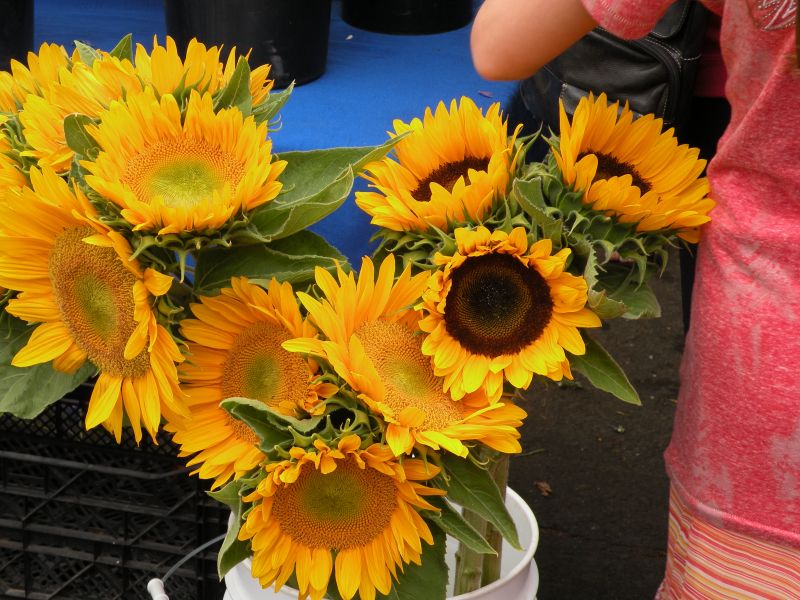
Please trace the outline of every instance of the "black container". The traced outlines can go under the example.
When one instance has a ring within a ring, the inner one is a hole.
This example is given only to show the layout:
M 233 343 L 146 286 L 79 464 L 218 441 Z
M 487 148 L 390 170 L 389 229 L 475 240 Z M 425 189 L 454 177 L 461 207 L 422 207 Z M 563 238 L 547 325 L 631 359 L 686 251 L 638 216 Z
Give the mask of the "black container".
M 28 52 L 32 50 L 34 41 L 33 34 L 34 13 L 33 0 L 0 0 L 0 45 L 0 70 L 8 70 L 12 58 L 24 63 Z
M 270 78 L 274 80 L 277 88 L 287 87 L 293 80 L 298 85 L 317 79 L 325 72 L 330 24 L 331 0 L 165 0 L 167 34 L 174 38 L 179 49 L 183 51 L 193 36 L 207 45 L 224 45 L 226 49 L 235 46 L 242 55 L 252 48 L 249 63 L 253 67 L 266 63 L 271 64 Z
M 427 34 L 445 32 L 463 27 L 471 21 L 473 14 L 472 0 L 342 0 L 342 19 L 352 26 L 371 31 L 396 34 Z
M 229 510 L 206 495 L 205 483 L 189 475 L 183 459 L 177 458 L 177 447 L 160 433 L 158 446 L 146 438 L 138 448 L 128 430 L 118 446 L 112 435 L 99 427 L 88 432 L 83 429 L 88 386 L 83 386 L 83 399 L 64 398 L 30 421 L 0 414 L 0 598 L 39 600 L 141 600 L 147 598 L 146 585 L 152 577 L 161 577 L 187 553 L 225 532 Z M 218 580 L 215 561 L 217 544 L 181 565 L 165 583 L 171 600 L 221 600 L 225 588 Z

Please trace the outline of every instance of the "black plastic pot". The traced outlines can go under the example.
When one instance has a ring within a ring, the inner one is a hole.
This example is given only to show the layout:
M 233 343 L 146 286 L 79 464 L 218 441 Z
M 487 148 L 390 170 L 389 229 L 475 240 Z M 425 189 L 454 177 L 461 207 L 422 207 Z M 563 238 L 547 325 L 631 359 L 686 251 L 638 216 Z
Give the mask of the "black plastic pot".
M 184 50 L 193 36 L 207 45 L 224 45 L 226 49 L 235 46 L 242 55 L 252 48 L 249 62 L 252 67 L 266 63 L 271 64 L 270 78 L 274 79 L 276 87 L 285 87 L 293 81 L 298 85 L 314 80 L 324 73 L 326 65 L 332 0 L 165 0 L 167 34 L 174 38 L 179 49 Z
M 423 34 L 438 33 L 460 28 L 468 24 L 473 16 L 473 0 L 342 0 L 342 19 L 352 26 L 371 31 L 396 34 Z
M 34 40 L 33 33 L 34 14 L 33 0 L 0 0 L 0 37 L 0 70 L 9 70 L 10 60 L 15 59 L 25 63 L 27 53 L 33 49 Z

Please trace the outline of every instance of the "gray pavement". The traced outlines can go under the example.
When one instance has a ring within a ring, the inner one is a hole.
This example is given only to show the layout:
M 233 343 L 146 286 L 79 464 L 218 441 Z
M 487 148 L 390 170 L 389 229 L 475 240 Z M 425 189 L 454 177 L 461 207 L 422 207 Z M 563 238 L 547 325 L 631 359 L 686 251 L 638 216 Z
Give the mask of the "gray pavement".
M 578 386 L 560 386 L 552 382 L 535 381 L 522 405 L 530 413 L 523 430 L 523 455 L 512 458 L 510 485 L 526 499 L 536 515 L 541 533 L 536 558 L 540 573 L 539 600 L 650 600 L 658 587 L 664 570 L 667 523 L 668 482 L 661 456 L 669 441 L 678 388 L 678 369 L 683 342 L 678 257 L 674 253 L 664 276 L 652 284 L 662 306 L 662 318 L 638 321 L 615 320 L 596 336 L 624 368 L 640 395 L 643 407 L 628 405 L 580 381 Z

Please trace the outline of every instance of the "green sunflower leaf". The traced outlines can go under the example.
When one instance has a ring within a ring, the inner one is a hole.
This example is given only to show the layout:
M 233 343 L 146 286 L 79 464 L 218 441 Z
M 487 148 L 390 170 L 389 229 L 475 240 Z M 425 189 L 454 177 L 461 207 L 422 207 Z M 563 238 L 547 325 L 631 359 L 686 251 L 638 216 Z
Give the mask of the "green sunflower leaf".
M 216 112 L 221 109 L 235 107 L 241 110 L 244 115 L 249 115 L 251 110 L 252 98 L 249 87 L 250 83 L 250 68 L 247 59 L 240 57 L 231 78 L 226 86 L 216 94 L 214 101 L 214 111 Z
M 447 484 L 447 494 L 449 499 L 465 508 L 479 515 L 495 526 L 500 533 L 514 548 L 521 549 L 516 527 L 505 505 L 499 489 L 489 473 L 484 469 L 470 461 L 450 454 L 444 454 L 442 458 L 442 465 L 449 477 Z
M 278 197 L 255 210 L 251 219 L 251 230 L 263 241 L 267 242 L 291 235 L 312 225 L 339 208 L 350 194 L 355 176 L 367 163 L 383 158 L 399 140 L 399 136 L 379 146 L 328 149 L 282 153 L 279 158 L 287 161 L 287 166 L 280 178 L 284 190 Z
M 261 441 L 260 448 L 266 452 L 270 452 L 273 448 L 293 441 L 292 431 L 302 434 L 307 434 L 317 428 L 323 419 L 322 415 L 301 420 L 278 413 L 262 402 L 246 398 L 230 398 L 223 401 L 220 406 L 234 417 L 244 422 L 251 428 Z
M 87 131 L 86 126 L 93 124 L 92 119 L 85 115 L 75 113 L 65 116 L 64 124 L 65 139 L 70 149 L 83 158 L 94 159 L 98 154 L 100 149 L 99 145 L 91 135 Z
M 661 307 L 655 294 L 649 286 L 645 283 L 640 285 L 631 285 L 615 293 L 613 298 L 623 303 L 628 308 L 622 316 L 628 319 L 651 318 L 657 318 L 661 316 Z
M 45 408 L 59 400 L 89 378 L 95 371 L 94 366 L 88 362 L 75 373 L 69 374 L 56 371 L 50 362 L 22 368 L 12 366 L 11 361 L 16 353 L 26 345 L 35 326 L 29 326 L 22 321 L 3 312 L 0 318 L 0 413 L 9 413 L 19 418 L 30 419 L 40 414 Z
M 110 55 L 119 59 L 133 61 L 132 34 L 125 35 L 109 53 Z
M 230 482 L 218 491 L 208 492 L 209 496 L 231 508 L 232 515 L 226 535 L 218 553 L 217 560 L 218 573 L 220 580 L 235 566 L 250 556 L 250 543 L 238 539 L 242 521 L 243 505 L 241 494 L 244 483 L 240 480 L 235 480 Z
M 202 295 L 208 295 L 224 287 L 229 287 L 232 277 L 245 276 L 257 283 L 267 283 L 272 277 L 298 285 L 314 282 L 314 271 L 317 266 L 333 271 L 337 263 L 347 265 L 347 259 L 339 251 L 320 236 L 309 231 L 301 231 L 291 236 L 266 244 L 260 244 L 230 248 L 209 248 L 198 252 L 195 274 L 195 292 Z
M 569 354 L 569 361 L 572 368 L 583 375 L 597 388 L 612 394 L 621 400 L 630 404 L 641 405 L 641 401 L 637 392 L 628 379 L 621 367 L 601 345 L 584 333 L 584 338 L 586 349 L 586 353 L 582 355 Z
M 349 195 L 354 182 L 354 171 L 348 167 L 345 171 L 341 172 L 337 178 L 329 182 L 326 187 L 313 194 L 296 201 L 287 201 L 282 195 L 255 211 L 251 220 L 251 229 L 266 243 L 294 234 L 307 228 L 332 213 L 341 206 Z
M 464 518 L 462 514 L 443 498 L 432 497 L 427 500 L 432 504 L 440 508 L 439 512 L 428 511 L 425 516 L 428 520 L 439 527 L 442 531 L 463 543 L 473 551 L 482 554 L 497 554 L 487 540 L 468 522 Z
M 625 304 L 617 300 L 610 298 L 604 290 L 599 291 L 590 289 L 588 292 L 588 298 L 587 305 L 597 316 L 603 320 L 609 320 L 621 316 L 625 316 L 627 308 Z

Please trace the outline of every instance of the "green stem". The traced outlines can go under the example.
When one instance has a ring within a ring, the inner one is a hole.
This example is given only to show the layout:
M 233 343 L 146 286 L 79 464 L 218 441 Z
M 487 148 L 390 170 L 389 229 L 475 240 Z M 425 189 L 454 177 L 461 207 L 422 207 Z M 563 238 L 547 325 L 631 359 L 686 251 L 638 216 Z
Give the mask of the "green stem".
M 484 555 L 474 551 L 469 548 L 464 544 L 460 543 L 459 548 L 456 554 L 456 572 L 454 594 L 459 595 L 473 591 L 481 587 L 482 581 L 482 572 Z M 472 511 L 464 510 L 464 519 L 476 529 L 479 534 L 484 535 L 488 524 L 484 519 Z
M 480 585 L 485 586 L 499 579 L 501 574 L 502 546 L 503 538 L 499 531 L 492 525 L 487 522 L 487 526 L 485 538 L 496 551 L 496 555 L 487 554 L 483 556 L 482 580 Z M 510 460 L 508 454 L 494 453 L 493 459 L 489 466 L 489 472 L 497 485 L 504 500 L 505 500 L 509 471 Z

